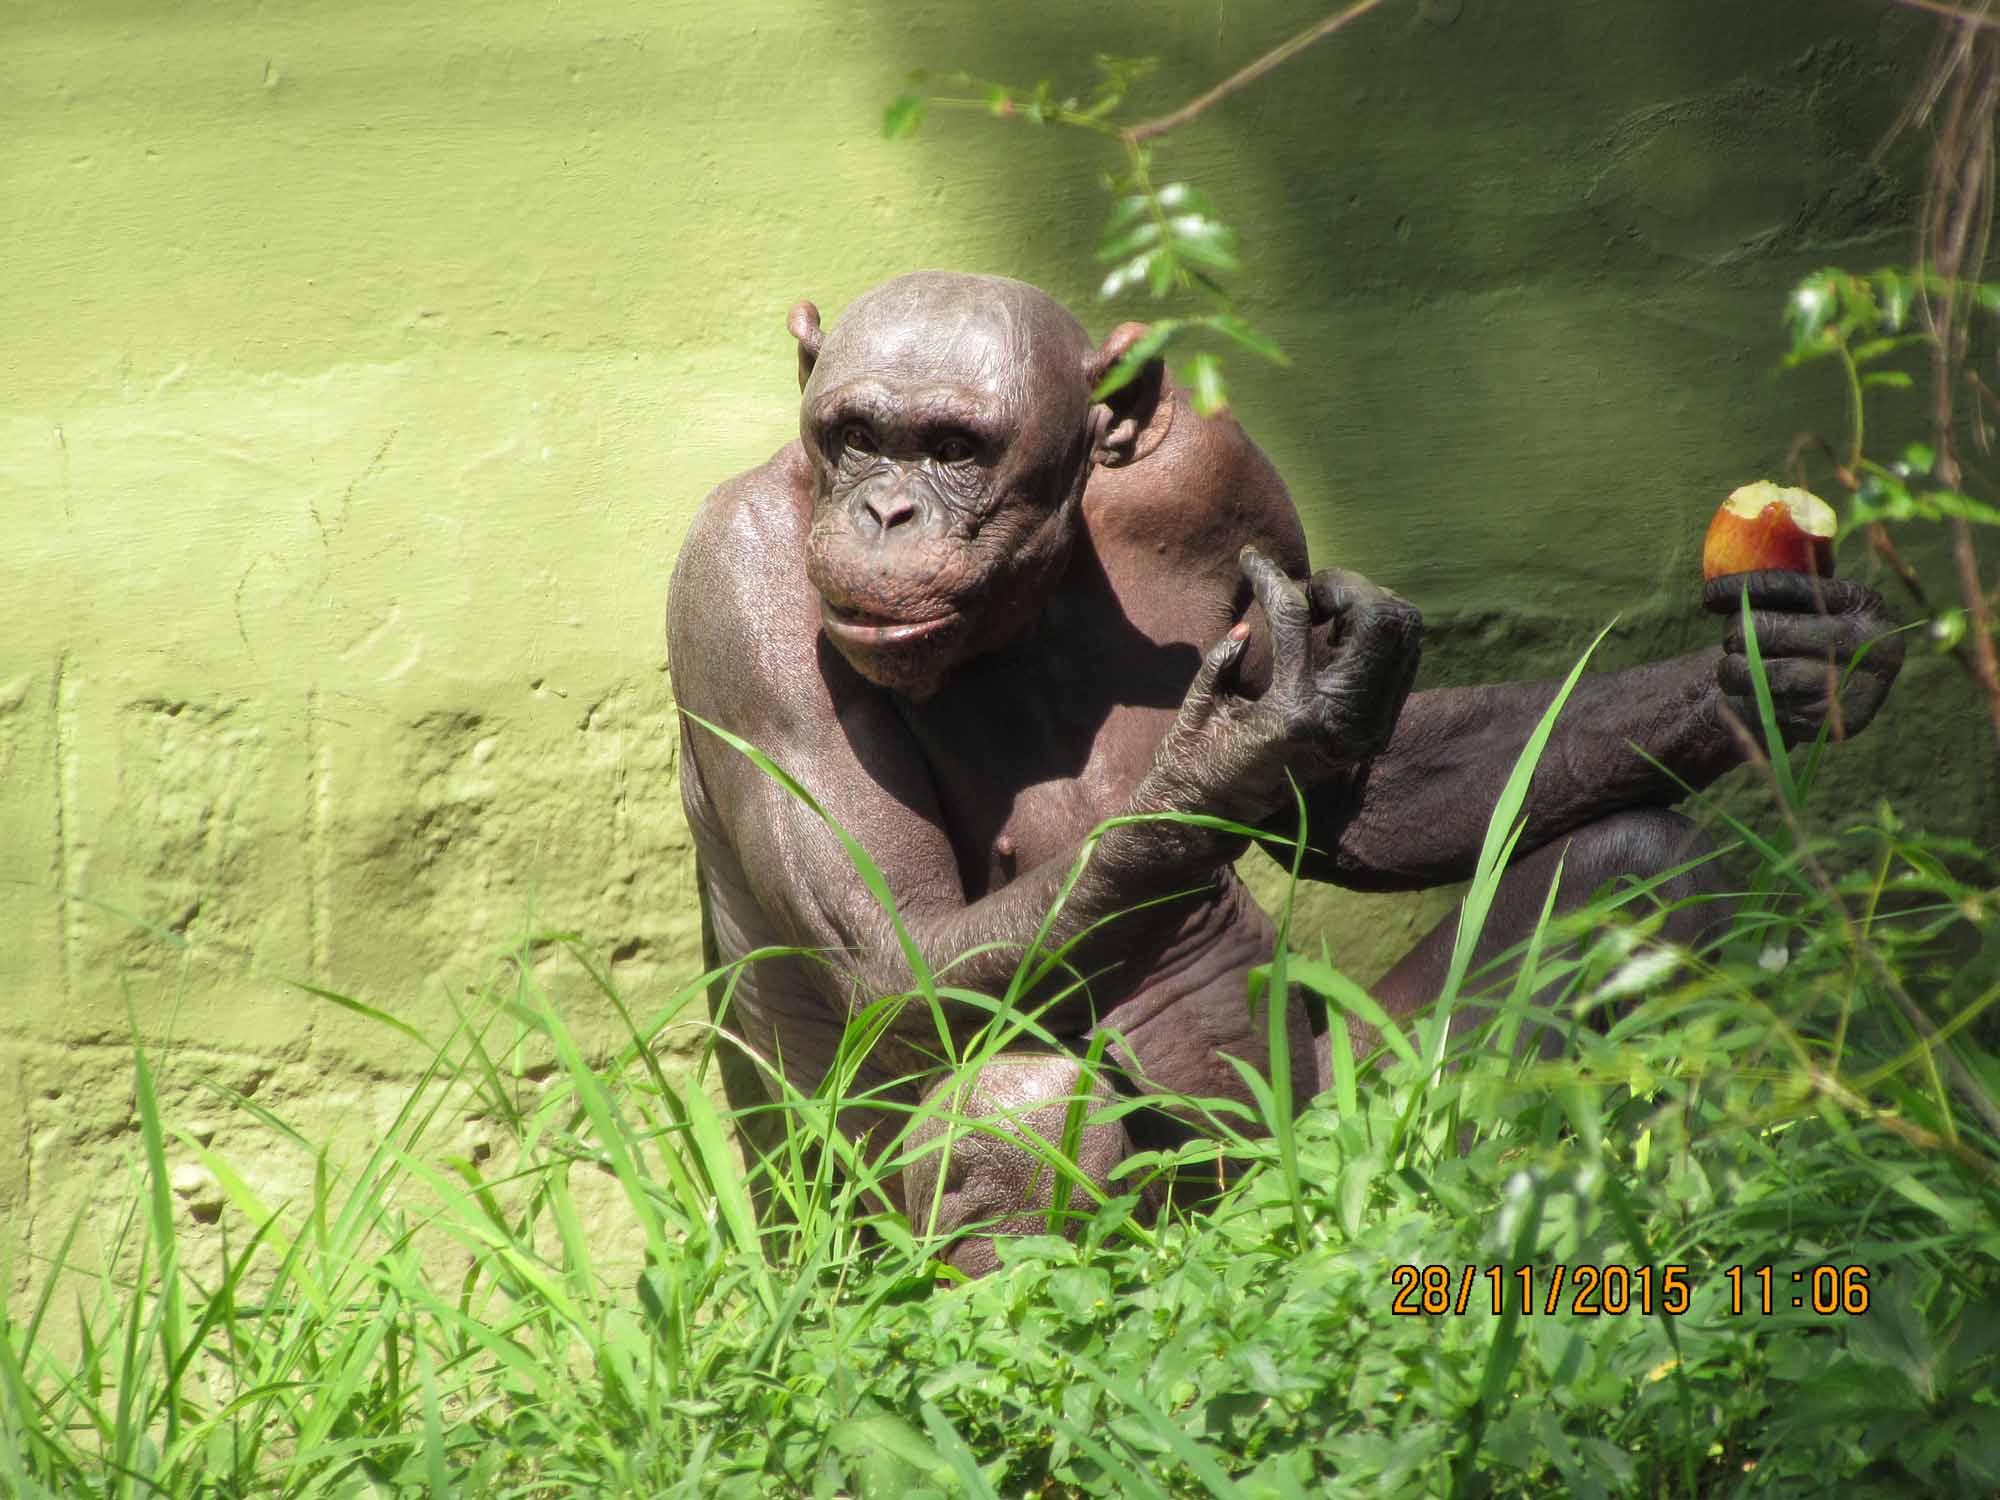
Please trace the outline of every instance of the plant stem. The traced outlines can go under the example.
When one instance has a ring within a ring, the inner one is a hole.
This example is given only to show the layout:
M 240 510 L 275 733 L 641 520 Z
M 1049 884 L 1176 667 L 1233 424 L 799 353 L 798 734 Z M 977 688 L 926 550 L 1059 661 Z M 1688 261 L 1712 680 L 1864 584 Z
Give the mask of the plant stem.
M 1848 469 L 1858 475 L 1862 465 L 1865 426 L 1863 390 L 1858 367 L 1844 335 L 1835 335 L 1842 366 L 1847 378 L 1848 395 L 1851 414 L 1851 442 Z
M 1943 0 L 1893 0 L 1896 4 L 1934 14 L 1975 27 L 2000 27 L 2000 21 L 1980 13 L 1975 13 L 1950 4 Z
M 1822 894 L 1849 946 L 1865 959 L 1916 1035 L 1922 1039 L 1921 1056 L 1944 1121 L 1946 1140 L 1956 1147 L 1959 1139 L 1950 1117 L 1949 1096 L 1938 1073 L 1939 1061 L 1990 1131 L 2000 1137 L 2000 1103 L 1989 1097 L 1978 1078 L 1949 1045 L 1852 918 L 1837 887 L 1811 847 L 1805 831 L 1788 799 L 1778 792 L 1775 769 L 1747 725 L 1725 703 L 1720 713 L 1746 760 L 1772 782 L 1776 806 L 1793 839 L 1801 866 Z M 1773 753 L 1785 753 L 1780 746 Z
M 1265 54 L 1195 99 L 1168 114 L 1128 127 L 1124 133 L 1127 142 L 1136 145 L 1165 134 L 1188 122 L 1225 98 L 1254 82 L 1295 55 L 1379 6 L 1384 0 L 1357 0 L 1354 4 L 1334 13 Z

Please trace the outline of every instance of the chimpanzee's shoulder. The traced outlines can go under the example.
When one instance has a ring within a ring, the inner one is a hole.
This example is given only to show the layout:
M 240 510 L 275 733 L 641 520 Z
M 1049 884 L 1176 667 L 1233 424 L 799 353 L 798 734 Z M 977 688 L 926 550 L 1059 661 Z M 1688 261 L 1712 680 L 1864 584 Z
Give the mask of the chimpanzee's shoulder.
M 1179 568 L 1209 557 L 1234 581 L 1236 552 L 1243 544 L 1256 545 L 1297 576 L 1307 567 L 1304 533 L 1295 506 L 1277 469 L 1236 419 L 1226 411 L 1206 416 L 1195 411 L 1184 392 L 1170 388 L 1158 438 L 1144 445 L 1134 462 L 1093 472 L 1085 505 L 1095 534 L 1123 533 L 1156 546 Z
M 683 541 L 669 584 L 667 606 L 670 661 L 676 674 L 703 672 L 740 673 L 749 658 L 771 652 L 813 659 L 807 643 L 818 631 L 817 603 L 805 573 L 805 545 L 810 517 L 810 472 L 799 443 L 793 441 L 760 465 L 723 482 L 701 503 Z
M 810 475 L 800 444 L 796 440 L 776 452 L 769 460 L 718 485 L 700 504 L 681 543 L 670 586 L 670 598 L 686 591 L 699 592 L 711 604 L 719 591 L 734 592 L 744 588 L 767 589 L 790 577 L 803 578 L 804 544 L 809 523 Z

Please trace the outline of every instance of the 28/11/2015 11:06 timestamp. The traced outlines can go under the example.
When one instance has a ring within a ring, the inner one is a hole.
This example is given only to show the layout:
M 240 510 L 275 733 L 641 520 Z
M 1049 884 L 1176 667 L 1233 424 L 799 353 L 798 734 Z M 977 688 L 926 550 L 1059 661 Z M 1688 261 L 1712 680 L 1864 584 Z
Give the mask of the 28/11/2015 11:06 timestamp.
M 1392 1272 L 1393 1314 L 1414 1316 L 1463 1314 L 1482 1306 L 1498 1316 L 1512 1305 L 1529 1314 L 1588 1316 L 1661 1313 L 1676 1316 L 1686 1313 L 1692 1304 L 1693 1284 L 1689 1266 L 1568 1265 L 1559 1263 L 1546 1266 L 1524 1265 L 1509 1270 L 1500 1266 L 1397 1265 Z M 1731 1315 L 1808 1311 L 1819 1316 L 1865 1314 L 1871 1302 L 1867 1267 L 1822 1264 L 1788 1271 L 1768 1266 L 1726 1266 L 1719 1272 L 1726 1285 L 1725 1307 Z

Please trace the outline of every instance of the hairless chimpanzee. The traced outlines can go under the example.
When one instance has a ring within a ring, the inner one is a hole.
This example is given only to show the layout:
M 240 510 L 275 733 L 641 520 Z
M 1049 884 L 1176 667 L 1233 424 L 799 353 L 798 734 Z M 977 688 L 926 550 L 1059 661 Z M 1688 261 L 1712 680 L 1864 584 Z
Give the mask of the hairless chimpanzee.
M 693 524 L 670 586 L 670 667 L 679 705 L 762 749 L 872 853 L 919 953 L 958 989 L 1001 995 L 1093 827 L 1116 815 L 1178 810 L 1283 831 L 1295 825 L 1294 781 L 1307 800 L 1308 877 L 1381 892 L 1466 878 L 1503 780 L 1557 685 L 1530 681 L 1412 693 L 1422 634 L 1418 609 L 1349 570 L 1311 571 L 1300 521 L 1277 471 L 1231 419 L 1197 415 L 1156 362 L 1105 399 L 1091 393 L 1145 330 L 1123 324 L 1099 348 L 1050 296 L 1014 280 L 925 272 L 892 281 L 857 300 L 829 332 L 809 302 L 791 312 L 803 396 L 798 439 L 711 494 Z M 1830 683 L 1872 641 L 1838 692 L 1841 731 L 1864 728 L 1889 690 L 1902 653 L 1877 595 L 1856 583 L 1759 572 L 1710 583 L 1703 605 L 1729 618 L 1720 647 L 1580 681 L 1541 760 L 1526 807 L 1528 826 L 1483 935 L 1482 957 L 1524 935 L 1562 858 L 1564 905 L 1620 874 L 1654 877 L 1688 859 L 1694 828 L 1668 805 L 1742 760 L 1728 714 L 1753 718 L 1736 601 L 1746 588 L 1785 735 L 1809 738 L 1830 714 Z M 1231 1056 L 1265 1067 L 1269 1044 L 1245 999 L 1248 970 L 1271 957 L 1275 930 L 1231 870 L 1246 840 L 1205 826 L 1153 819 L 1104 833 L 1043 943 L 1073 943 L 1068 967 L 1028 1001 L 1061 994 L 1041 1024 L 1077 1049 L 1104 1027 L 1120 1090 L 1248 1098 Z M 681 777 L 716 945 L 725 960 L 771 944 L 819 951 L 750 965 L 734 993 L 744 1039 L 803 1091 L 821 1083 L 854 1010 L 914 984 L 902 944 L 828 825 L 726 743 L 684 719 Z M 1038 1224 L 1047 1176 L 1024 1149 L 973 1133 L 953 1153 L 942 1198 L 944 1227 Z M 1046 1050 L 990 1063 L 964 1112 L 1015 1115 L 1051 1137 L 1079 1064 Z M 913 1101 L 938 1063 L 937 1021 L 912 999 L 862 1066 L 857 1091 L 894 1084 Z M 1451 948 L 1450 920 L 1380 979 L 1373 993 L 1398 1018 L 1436 998 Z M 1165 1123 L 1150 1109 L 1086 1129 L 1081 1166 L 1100 1176 Z M 1295 1076 L 1326 1081 L 1328 1043 L 1290 999 Z M 951 1259 L 970 1272 L 996 1263 L 988 1237 L 963 1234 Z M 936 1153 L 905 1174 L 914 1208 L 935 1187 Z M 989 1013 L 948 1004 L 949 1023 L 969 1036 Z

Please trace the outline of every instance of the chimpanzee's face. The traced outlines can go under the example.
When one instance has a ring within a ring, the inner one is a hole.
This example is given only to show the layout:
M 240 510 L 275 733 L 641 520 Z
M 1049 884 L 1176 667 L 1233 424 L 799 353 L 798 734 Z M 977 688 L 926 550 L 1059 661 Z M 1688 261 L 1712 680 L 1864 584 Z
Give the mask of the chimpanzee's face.
M 1005 281 L 917 276 L 894 281 L 854 306 L 827 340 L 804 390 L 800 432 L 816 476 L 807 565 L 828 638 L 858 673 L 918 701 L 934 693 L 957 664 L 1000 645 L 1026 625 L 1068 560 L 1090 450 L 1092 410 L 1086 376 L 1090 347 L 1080 328 L 1054 303 Z

